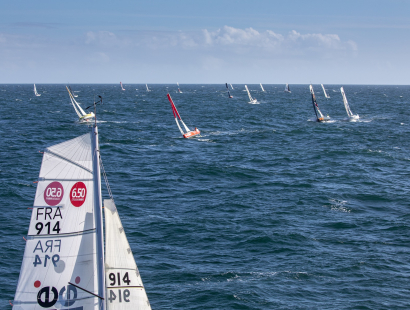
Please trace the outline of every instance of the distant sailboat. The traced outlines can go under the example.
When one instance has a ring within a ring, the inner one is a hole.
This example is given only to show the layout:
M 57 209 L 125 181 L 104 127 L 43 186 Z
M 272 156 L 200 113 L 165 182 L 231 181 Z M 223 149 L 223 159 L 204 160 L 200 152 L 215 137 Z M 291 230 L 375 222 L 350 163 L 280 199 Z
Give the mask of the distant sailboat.
M 68 86 L 68 87 L 70 91 L 73 96 L 73 97 L 77 98 L 79 96 L 75 94 L 72 90 L 70 86 Z
M 286 92 L 291 93 L 289 85 L 290 84 L 286 84 L 284 92 Z
M 194 136 L 200 134 L 200 131 L 196 128 L 192 131 L 188 128 L 182 120 L 171 97 L 169 93 L 168 92 L 167 96 L 172 108 L 173 114 L 178 127 L 180 131 L 184 138 L 189 138 Z M 182 129 L 179 123 L 180 121 L 186 132 Z
M 330 98 L 331 97 L 327 94 L 323 84 L 321 84 L 321 86 L 323 90 L 324 94 L 326 98 Z
M 82 123 L 88 123 L 94 121 L 94 118 L 95 116 L 93 112 L 87 113 L 81 108 L 80 104 L 76 101 L 69 88 L 69 87 L 66 86 L 66 88 L 69 94 L 70 99 L 75 111 L 77 114 L 79 118 L 79 122 Z
M 147 92 L 148 92 L 152 91 L 149 89 L 147 84 L 146 83 L 146 88 Z
M 250 101 L 247 103 L 254 104 L 259 104 L 259 101 L 258 103 L 257 99 L 252 98 L 252 97 L 246 84 L 245 87 L 246 90 Z
M 34 92 L 35 96 L 41 96 L 41 94 L 38 94 L 35 83 L 34 85 Z
M 231 83 L 230 85 L 232 90 L 234 90 L 233 86 L 232 85 Z
M 124 90 L 122 82 L 120 82 L 121 90 L 125 91 L 125 88 Z
M 262 91 L 262 92 L 266 92 L 265 91 L 261 83 L 260 84 Z
M 32 309 L 113 310 L 129 310 L 133 309 L 152 310 L 115 204 L 110 191 L 111 199 L 104 200 L 104 208 L 102 204 L 101 181 L 101 161 L 97 124 L 89 133 L 49 147 L 45 149 L 39 175 L 38 182 L 18 283 L 13 303 L 13 309 L 26 310 Z M 103 226 L 103 209 L 105 218 L 105 241 Z
M 177 91 L 178 93 L 182 93 L 182 92 L 179 87 L 179 83 L 177 81 L 178 90 Z
M 349 121 L 355 121 L 359 119 L 359 115 L 354 115 L 351 110 L 346 97 L 343 87 L 341 87 L 341 93 L 343 97 L 343 100 L 346 111 L 349 118 Z
M 327 116 L 328 117 L 324 117 L 320 110 L 316 101 L 316 99 L 312 85 L 309 86 L 312 100 L 312 102 L 316 117 L 318 122 L 323 122 L 328 121 L 331 119 Z
M 231 96 L 228 86 L 227 82 L 226 85 L 226 86 L 228 94 L 228 98 L 233 98 L 233 96 Z

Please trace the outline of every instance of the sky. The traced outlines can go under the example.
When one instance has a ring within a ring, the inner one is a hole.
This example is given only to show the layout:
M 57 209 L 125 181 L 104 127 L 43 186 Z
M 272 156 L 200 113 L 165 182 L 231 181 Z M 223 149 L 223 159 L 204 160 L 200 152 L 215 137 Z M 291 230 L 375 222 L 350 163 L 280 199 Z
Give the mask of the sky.
M 144 0 L 107 1 L 103 0 L 72 0 L 68 1 L 52 0 L 2 0 L 0 4 L 0 83 L 69 83 L 73 84 L 94 83 L 149 83 L 212 84 L 223 83 L 306 84 L 310 83 L 337 84 L 381 84 L 410 85 L 410 0 L 347 0 L 341 1 L 303 0 L 255 0 L 251 1 L 237 0 Z

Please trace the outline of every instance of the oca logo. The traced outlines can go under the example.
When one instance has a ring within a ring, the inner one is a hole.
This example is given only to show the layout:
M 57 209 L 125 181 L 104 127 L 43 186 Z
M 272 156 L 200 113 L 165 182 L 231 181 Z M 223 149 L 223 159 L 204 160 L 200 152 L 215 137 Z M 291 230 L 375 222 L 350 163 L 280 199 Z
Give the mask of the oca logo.
M 77 298 L 77 288 L 72 285 L 68 285 L 67 288 L 63 287 L 59 292 L 55 287 L 44 287 L 38 292 L 37 297 L 37 301 L 40 306 L 44 308 L 48 308 L 54 306 L 58 302 L 64 307 L 68 307 L 73 305 Z M 66 293 L 66 297 L 64 297 L 64 293 Z

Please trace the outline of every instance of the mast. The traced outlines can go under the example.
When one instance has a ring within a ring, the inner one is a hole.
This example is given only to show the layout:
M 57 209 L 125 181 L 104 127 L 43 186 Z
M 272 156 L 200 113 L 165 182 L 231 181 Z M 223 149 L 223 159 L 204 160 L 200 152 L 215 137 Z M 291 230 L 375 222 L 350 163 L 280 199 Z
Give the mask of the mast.
M 95 124 L 93 128 L 92 137 L 93 161 L 93 168 L 94 190 L 94 212 L 97 235 L 96 236 L 97 268 L 98 294 L 101 297 L 98 299 L 99 305 L 99 309 L 104 310 L 106 309 L 105 294 L 105 273 L 104 250 L 103 224 L 102 211 L 101 179 L 100 170 L 100 158 L 98 136 L 98 128 L 96 122 L 96 116 L 95 118 Z

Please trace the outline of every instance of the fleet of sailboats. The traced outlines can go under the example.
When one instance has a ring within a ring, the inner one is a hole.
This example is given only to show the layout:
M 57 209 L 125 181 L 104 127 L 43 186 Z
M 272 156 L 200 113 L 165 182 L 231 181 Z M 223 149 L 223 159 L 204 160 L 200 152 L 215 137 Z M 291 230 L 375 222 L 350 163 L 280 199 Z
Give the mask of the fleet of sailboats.
M 42 95 L 38 93 L 36 87 L 35 83 L 34 85 L 34 92 L 35 96 L 40 96 Z
M 167 96 L 170 103 L 176 123 L 180 131 L 184 138 L 190 138 L 192 137 L 200 134 L 200 132 L 195 126 L 195 129 L 194 130 L 190 130 L 183 121 L 179 114 L 173 101 L 169 93 L 168 92 Z M 184 128 L 184 131 L 181 127 L 180 122 Z
M 323 84 L 321 84 L 321 86 L 323 90 L 323 92 L 325 96 L 325 98 L 330 98 L 330 97 L 326 92 L 326 90 Z
M 80 105 L 75 99 L 69 87 L 66 86 L 66 88 L 69 94 L 70 99 L 74 109 L 77 114 L 79 118 L 79 122 L 82 123 L 86 123 L 91 122 L 93 121 L 95 116 L 93 112 L 87 113 L 82 109 Z
M 246 90 L 250 101 L 247 103 L 254 104 L 258 104 L 260 103 L 256 100 L 258 99 L 252 98 L 252 97 L 246 84 L 245 87 Z
M 141 278 L 110 191 L 111 200 L 104 200 L 105 230 L 105 256 L 104 252 L 103 215 L 101 187 L 100 153 L 98 130 L 96 123 L 90 132 L 79 137 L 45 148 L 40 171 L 19 279 L 13 303 L 13 310 L 52 309 L 93 310 L 112 310 L 151 309 Z
M 226 86 L 228 94 L 228 98 L 233 98 L 233 96 L 231 96 L 228 85 L 226 82 Z
M 309 86 L 312 100 L 313 107 L 315 112 L 317 122 L 323 122 L 328 121 L 331 119 L 327 116 L 328 117 L 323 116 L 323 115 L 319 108 L 317 103 L 315 94 L 314 93 L 313 86 L 311 85 Z
M 354 115 L 351 110 L 349 105 L 345 94 L 344 89 L 342 86 L 340 89 L 343 99 L 344 105 L 350 122 L 351 121 L 355 121 L 359 119 L 359 115 L 358 114 Z

